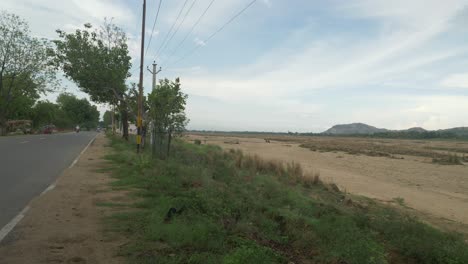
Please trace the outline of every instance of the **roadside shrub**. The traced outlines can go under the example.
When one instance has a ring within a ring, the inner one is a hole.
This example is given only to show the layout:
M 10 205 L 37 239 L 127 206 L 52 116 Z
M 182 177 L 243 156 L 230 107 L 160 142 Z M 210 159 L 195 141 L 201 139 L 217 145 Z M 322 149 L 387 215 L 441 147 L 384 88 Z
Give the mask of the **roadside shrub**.
M 309 188 L 310 188 L 315 185 L 323 185 L 321 180 L 320 179 L 320 173 L 318 172 L 316 172 L 312 174 L 305 174 L 300 178 L 300 182 L 304 187 Z
M 270 249 L 255 245 L 251 245 L 247 246 L 244 246 L 237 248 L 224 257 L 223 264 L 264 264 L 279 263 L 283 262 L 279 256 L 275 252 Z
M 360 207 L 359 198 L 347 203 L 337 186 L 322 184 L 319 173 L 306 174 L 299 163 L 286 163 L 264 160 L 257 156 L 245 155 L 239 150 L 222 151 L 220 147 L 175 142 L 173 155 L 169 159 L 147 162 L 143 152 L 141 159 L 135 153 L 133 147 L 122 141 L 112 139 L 116 152 L 108 157 L 116 166 L 113 186 L 128 187 L 139 200 L 134 211 L 120 213 L 114 217 L 113 230 L 126 233 L 129 243 L 121 248 L 121 254 L 126 255 L 131 263 L 316 263 L 379 264 L 394 260 L 394 256 L 403 263 L 444 263 L 457 264 L 468 263 L 468 249 L 462 238 L 444 233 L 400 214 L 392 209 L 374 202 L 371 206 Z

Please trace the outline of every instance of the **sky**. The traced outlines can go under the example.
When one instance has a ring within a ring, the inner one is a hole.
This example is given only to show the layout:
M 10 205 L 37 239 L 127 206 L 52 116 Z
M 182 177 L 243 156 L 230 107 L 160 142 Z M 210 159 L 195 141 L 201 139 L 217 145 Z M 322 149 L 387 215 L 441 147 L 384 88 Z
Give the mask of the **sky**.
M 163 0 L 154 32 L 152 30 L 159 0 L 148 0 L 145 67 L 156 61 L 162 68 L 157 79 L 180 77 L 183 91 L 188 94 L 187 114 L 190 119 L 189 129 L 205 130 L 321 132 L 336 124 L 359 122 L 390 129 L 403 129 L 411 127 L 434 129 L 468 126 L 468 0 L 319 0 L 258 0 L 211 39 L 206 40 L 232 17 L 249 4 L 252 0 L 216 0 L 190 34 L 190 30 L 212 0 Z M 133 65 L 131 82 L 138 82 L 142 0 L 1 0 L 0 9 L 17 14 L 26 20 L 35 36 L 53 39 L 57 37 L 56 28 L 72 31 L 88 22 L 98 26 L 106 16 L 124 29 L 129 38 L 129 47 Z M 71 82 L 64 79 L 63 86 L 80 97 L 87 97 Z M 145 70 L 145 93 L 151 92 L 151 75 Z M 47 99 L 54 100 L 57 94 L 50 94 Z M 107 107 L 102 105 L 98 108 L 103 112 Z M 148 40 L 152 33 L 151 46 Z M 174 24 L 179 13 L 179 20 Z

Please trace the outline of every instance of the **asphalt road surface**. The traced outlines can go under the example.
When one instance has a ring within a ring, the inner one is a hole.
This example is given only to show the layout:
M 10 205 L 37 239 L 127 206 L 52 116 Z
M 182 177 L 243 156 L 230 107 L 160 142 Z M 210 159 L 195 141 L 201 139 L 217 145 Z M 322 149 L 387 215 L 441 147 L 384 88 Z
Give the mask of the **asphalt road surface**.
M 96 132 L 85 132 L 75 133 L 74 132 L 60 134 L 0 137 L 0 230 L 13 218 L 35 197 L 42 193 L 49 185 L 53 183 L 63 170 L 70 166 L 80 153 L 96 135 Z

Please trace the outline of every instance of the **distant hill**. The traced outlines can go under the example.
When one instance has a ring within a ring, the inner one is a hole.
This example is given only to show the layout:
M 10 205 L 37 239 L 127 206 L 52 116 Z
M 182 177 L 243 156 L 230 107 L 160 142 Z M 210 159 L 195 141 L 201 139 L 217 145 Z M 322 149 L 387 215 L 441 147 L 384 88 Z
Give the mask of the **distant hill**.
M 468 137 L 468 127 L 457 127 L 455 128 L 445 129 L 441 130 L 437 130 L 437 132 L 451 133 L 461 137 Z
M 350 124 L 344 124 L 336 125 L 320 134 L 327 135 L 379 135 L 387 137 L 411 137 L 416 138 L 420 137 L 437 138 L 437 137 L 444 138 L 461 137 L 468 138 L 468 127 L 459 127 L 447 129 L 435 130 L 427 130 L 423 128 L 419 127 L 415 127 L 403 130 L 390 130 L 381 128 L 377 128 L 363 123 L 354 123 Z
M 398 130 L 401 132 L 422 132 L 420 133 L 425 132 L 429 131 L 425 129 L 420 127 L 412 127 L 414 128 L 410 128 L 405 130 Z
M 323 132 L 323 134 L 338 135 L 364 134 L 373 134 L 378 133 L 387 132 L 390 130 L 377 128 L 366 124 L 360 123 L 353 123 L 351 124 L 344 124 L 336 125 L 329 129 Z

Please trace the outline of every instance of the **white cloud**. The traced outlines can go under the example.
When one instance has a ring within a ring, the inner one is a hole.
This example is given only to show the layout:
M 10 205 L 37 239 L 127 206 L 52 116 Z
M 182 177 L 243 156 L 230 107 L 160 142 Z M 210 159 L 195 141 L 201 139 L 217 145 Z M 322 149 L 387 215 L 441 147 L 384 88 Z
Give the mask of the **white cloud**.
M 304 93 L 334 91 L 336 97 L 341 97 L 340 92 L 366 86 L 383 93 L 396 96 L 392 89 L 403 88 L 428 87 L 443 93 L 451 90 L 442 87 L 468 88 L 468 74 L 462 74 L 446 61 L 457 60 L 467 56 L 468 50 L 463 43 L 452 41 L 447 37 L 460 21 L 454 20 L 466 6 L 468 0 L 391 0 L 324 1 L 320 5 L 326 6 L 326 11 L 320 18 L 288 17 L 292 22 L 301 21 L 301 25 L 284 23 L 288 30 L 281 31 L 283 41 L 270 43 L 268 41 L 245 39 L 242 29 L 253 31 L 258 29 L 256 23 L 281 23 L 285 13 L 293 14 L 309 4 L 304 1 L 299 5 L 284 4 L 279 1 L 261 0 L 229 26 L 230 34 L 223 35 L 228 39 L 265 46 L 263 53 L 241 57 L 244 50 L 229 50 L 234 61 L 242 61 L 233 66 L 217 67 L 218 57 L 209 54 L 217 47 L 201 47 L 198 52 L 205 52 L 202 60 L 194 61 L 195 66 L 189 62 L 170 70 L 172 74 L 181 75 L 184 90 L 197 99 L 190 101 L 189 114 L 193 123 L 201 128 L 206 124 L 217 126 L 278 130 L 319 130 L 336 122 L 361 121 L 384 127 L 402 128 L 416 125 L 428 128 L 446 127 L 463 123 L 462 119 L 454 114 L 467 110 L 458 104 L 467 104 L 466 97 L 457 98 L 448 94 L 443 96 L 403 97 L 404 106 L 386 97 L 366 98 L 356 101 L 357 107 L 346 109 L 337 103 L 337 98 L 303 98 Z M 134 69 L 138 68 L 140 50 L 139 5 L 134 5 L 132 12 L 129 2 L 121 0 L 84 0 L 60 1 L 2 0 L 2 8 L 13 11 L 28 19 L 35 34 L 56 37 L 54 29 L 63 28 L 72 30 L 86 22 L 100 22 L 104 16 L 115 17 L 115 21 L 124 25 L 129 33 L 129 47 Z M 229 18 L 251 1 L 225 0 L 215 2 L 182 49 L 184 51 L 193 46 L 205 46 L 204 40 Z M 163 1 L 157 28 L 146 62 L 151 63 L 162 40 L 171 26 L 184 1 Z M 212 0 L 198 0 L 194 7 L 167 50 L 171 51 Z M 333 28 L 335 20 L 348 19 L 350 23 L 342 28 Z M 151 33 L 153 18 L 149 17 L 146 33 Z M 272 27 L 271 32 L 259 34 L 259 38 L 277 33 Z M 155 10 L 157 2 L 149 2 L 148 10 Z M 151 78 L 145 78 L 145 87 L 150 87 Z M 378 106 L 366 104 L 366 100 L 378 102 Z M 164 65 L 161 77 L 167 77 Z M 366 23 L 364 33 L 359 27 Z M 130 81 L 138 81 L 135 74 Z
M 463 73 L 459 74 L 454 74 L 449 76 L 443 80 L 442 79 L 441 85 L 445 87 L 454 88 L 468 88 L 468 73 Z
M 117 18 L 121 23 L 125 23 L 134 22 L 135 20 L 133 12 L 129 12 L 129 8 L 125 2 L 126 1 L 116 0 L 72 0 L 76 7 L 78 7 L 87 17 L 91 17 L 97 21 L 101 21 L 104 17 L 111 18 Z
M 271 0 L 262 0 L 263 3 L 269 8 L 273 7 L 272 6 Z
M 205 41 L 202 40 L 198 38 L 195 38 L 194 41 L 197 46 L 206 46 L 206 45 Z

